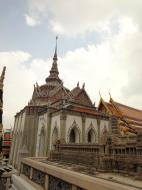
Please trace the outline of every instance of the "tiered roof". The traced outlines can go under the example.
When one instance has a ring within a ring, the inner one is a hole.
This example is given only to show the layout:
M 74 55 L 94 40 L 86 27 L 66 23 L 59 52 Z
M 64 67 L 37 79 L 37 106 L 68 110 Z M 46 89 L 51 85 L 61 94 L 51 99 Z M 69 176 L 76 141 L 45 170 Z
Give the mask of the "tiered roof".
M 92 106 L 92 103 L 90 98 L 85 89 L 85 85 L 84 83 L 81 89 L 78 82 L 77 86 L 72 90 L 71 91 L 65 87 L 64 86 L 62 81 L 59 77 L 58 65 L 57 63 L 58 59 L 57 54 L 57 37 L 56 39 L 56 43 L 54 56 L 53 57 L 53 61 L 49 76 L 46 79 L 46 84 L 39 86 L 36 82 L 36 85 L 34 85 L 34 90 L 33 94 L 32 99 L 29 104 L 30 105 L 47 105 L 52 104 L 53 106 L 53 103 L 61 100 L 65 100 L 69 102 L 69 101 L 80 104 L 90 106 Z
M 142 128 L 142 110 L 140 110 L 124 105 L 120 103 L 116 102 L 110 97 L 110 101 L 109 102 L 105 102 L 101 97 L 100 102 L 98 108 L 99 111 L 104 112 L 112 116 L 115 116 L 125 123 L 127 126 L 128 127 L 133 128 L 131 129 L 139 130 L 139 128 Z

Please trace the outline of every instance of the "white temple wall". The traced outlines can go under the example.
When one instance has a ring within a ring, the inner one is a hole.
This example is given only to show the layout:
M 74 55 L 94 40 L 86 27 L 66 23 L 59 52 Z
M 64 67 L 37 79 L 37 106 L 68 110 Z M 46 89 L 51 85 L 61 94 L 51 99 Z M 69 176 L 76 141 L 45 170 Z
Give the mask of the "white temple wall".
M 12 163 L 15 149 L 16 139 L 16 134 L 15 130 L 16 132 L 16 128 L 18 121 L 18 117 L 15 117 L 14 127 L 13 130 L 13 134 L 11 147 L 10 152 L 9 162 Z
M 19 151 L 21 147 L 22 139 L 23 135 L 23 131 L 25 119 L 25 113 L 21 113 L 19 116 L 19 124 L 17 130 L 17 143 L 18 145 L 17 146 L 15 159 L 15 163 L 17 166 L 18 163 Z
M 16 137 L 16 139 L 14 142 L 15 145 L 14 148 L 13 160 L 12 161 L 14 166 L 16 164 L 16 160 L 19 147 L 19 143 L 20 129 L 22 118 L 22 113 L 20 113 L 16 118 L 17 122 L 16 123 L 14 132 Z
M 43 156 L 45 155 L 45 151 L 43 150 L 46 150 L 45 145 L 46 147 L 45 143 L 45 139 L 47 135 L 47 126 L 46 128 L 47 124 L 47 113 L 44 114 L 40 116 L 39 115 L 38 125 L 37 136 L 36 141 L 36 145 L 35 156 Z
M 110 131 L 109 125 L 109 121 L 105 120 L 101 120 L 100 123 L 100 138 L 103 134 L 104 135 Z
M 60 134 L 61 136 L 60 131 L 60 115 L 56 115 L 58 116 L 53 116 L 51 119 L 51 123 L 50 138 L 50 151 L 52 148 L 53 140 L 56 140 L 55 139 L 55 134 L 53 134 L 55 130 L 55 127 L 57 132 L 56 138 L 57 140 L 60 139 Z M 54 136 L 54 139 L 53 138 Z

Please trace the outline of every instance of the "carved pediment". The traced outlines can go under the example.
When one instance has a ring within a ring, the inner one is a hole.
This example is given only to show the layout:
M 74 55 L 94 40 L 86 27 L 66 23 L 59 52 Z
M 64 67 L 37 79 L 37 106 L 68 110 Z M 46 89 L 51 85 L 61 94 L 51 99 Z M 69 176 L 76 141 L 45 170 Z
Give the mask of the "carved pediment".
M 80 104 L 91 106 L 92 106 L 92 102 L 85 90 L 84 89 L 82 90 L 81 91 L 75 98 L 75 101 Z

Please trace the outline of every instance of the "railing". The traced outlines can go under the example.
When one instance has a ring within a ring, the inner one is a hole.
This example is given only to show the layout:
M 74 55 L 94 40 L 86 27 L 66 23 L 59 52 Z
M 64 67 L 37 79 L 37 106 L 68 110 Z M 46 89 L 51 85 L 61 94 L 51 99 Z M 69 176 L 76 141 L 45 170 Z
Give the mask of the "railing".
M 39 168 L 40 169 L 36 169 L 31 166 L 24 163 L 22 165 L 22 172 L 21 170 L 22 175 L 26 176 L 27 178 L 33 182 L 37 185 L 39 185 L 40 189 L 46 189 L 44 190 L 53 189 L 72 190 L 74 189 L 78 190 L 85 190 L 85 189 L 72 184 L 73 183 L 68 182 L 56 177 L 51 175 L 47 173 L 48 169 L 46 172 L 41 171 L 40 167 Z M 40 162 L 41 161 L 37 161 L 38 163 L 36 163 L 40 166 Z M 32 159 L 35 160 L 37 159 Z M 46 165 L 45 166 L 46 168 Z M 54 175 L 54 172 L 53 173 Z M 1 190 L 1 187 L 0 189 Z
M 96 144 L 79 144 L 72 143 L 68 144 L 56 144 L 55 146 L 55 150 L 60 152 L 64 151 L 68 151 L 81 152 L 93 152 L 98 154 L 100 149 L 100 145 Z
M 10 188 L 11 182 L 11 176 L 6 177 L 8 176 L 4 176 L 0 175 L 0 190 L 8 190 Z

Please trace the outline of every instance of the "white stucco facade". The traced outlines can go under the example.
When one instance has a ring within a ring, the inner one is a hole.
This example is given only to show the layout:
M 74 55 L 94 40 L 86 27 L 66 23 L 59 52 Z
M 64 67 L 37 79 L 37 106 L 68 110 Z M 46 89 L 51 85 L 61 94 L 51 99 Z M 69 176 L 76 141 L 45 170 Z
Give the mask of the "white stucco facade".
M 60 134 L 61 136 L 60 129 L 60 115 L 56 115 L 58 116 L 53 116 L 51 119 L 51 123 L 50 138 L 50 151 L 53 147 L 53 143 L 54 144 L 56 140 L 60 139 Z

